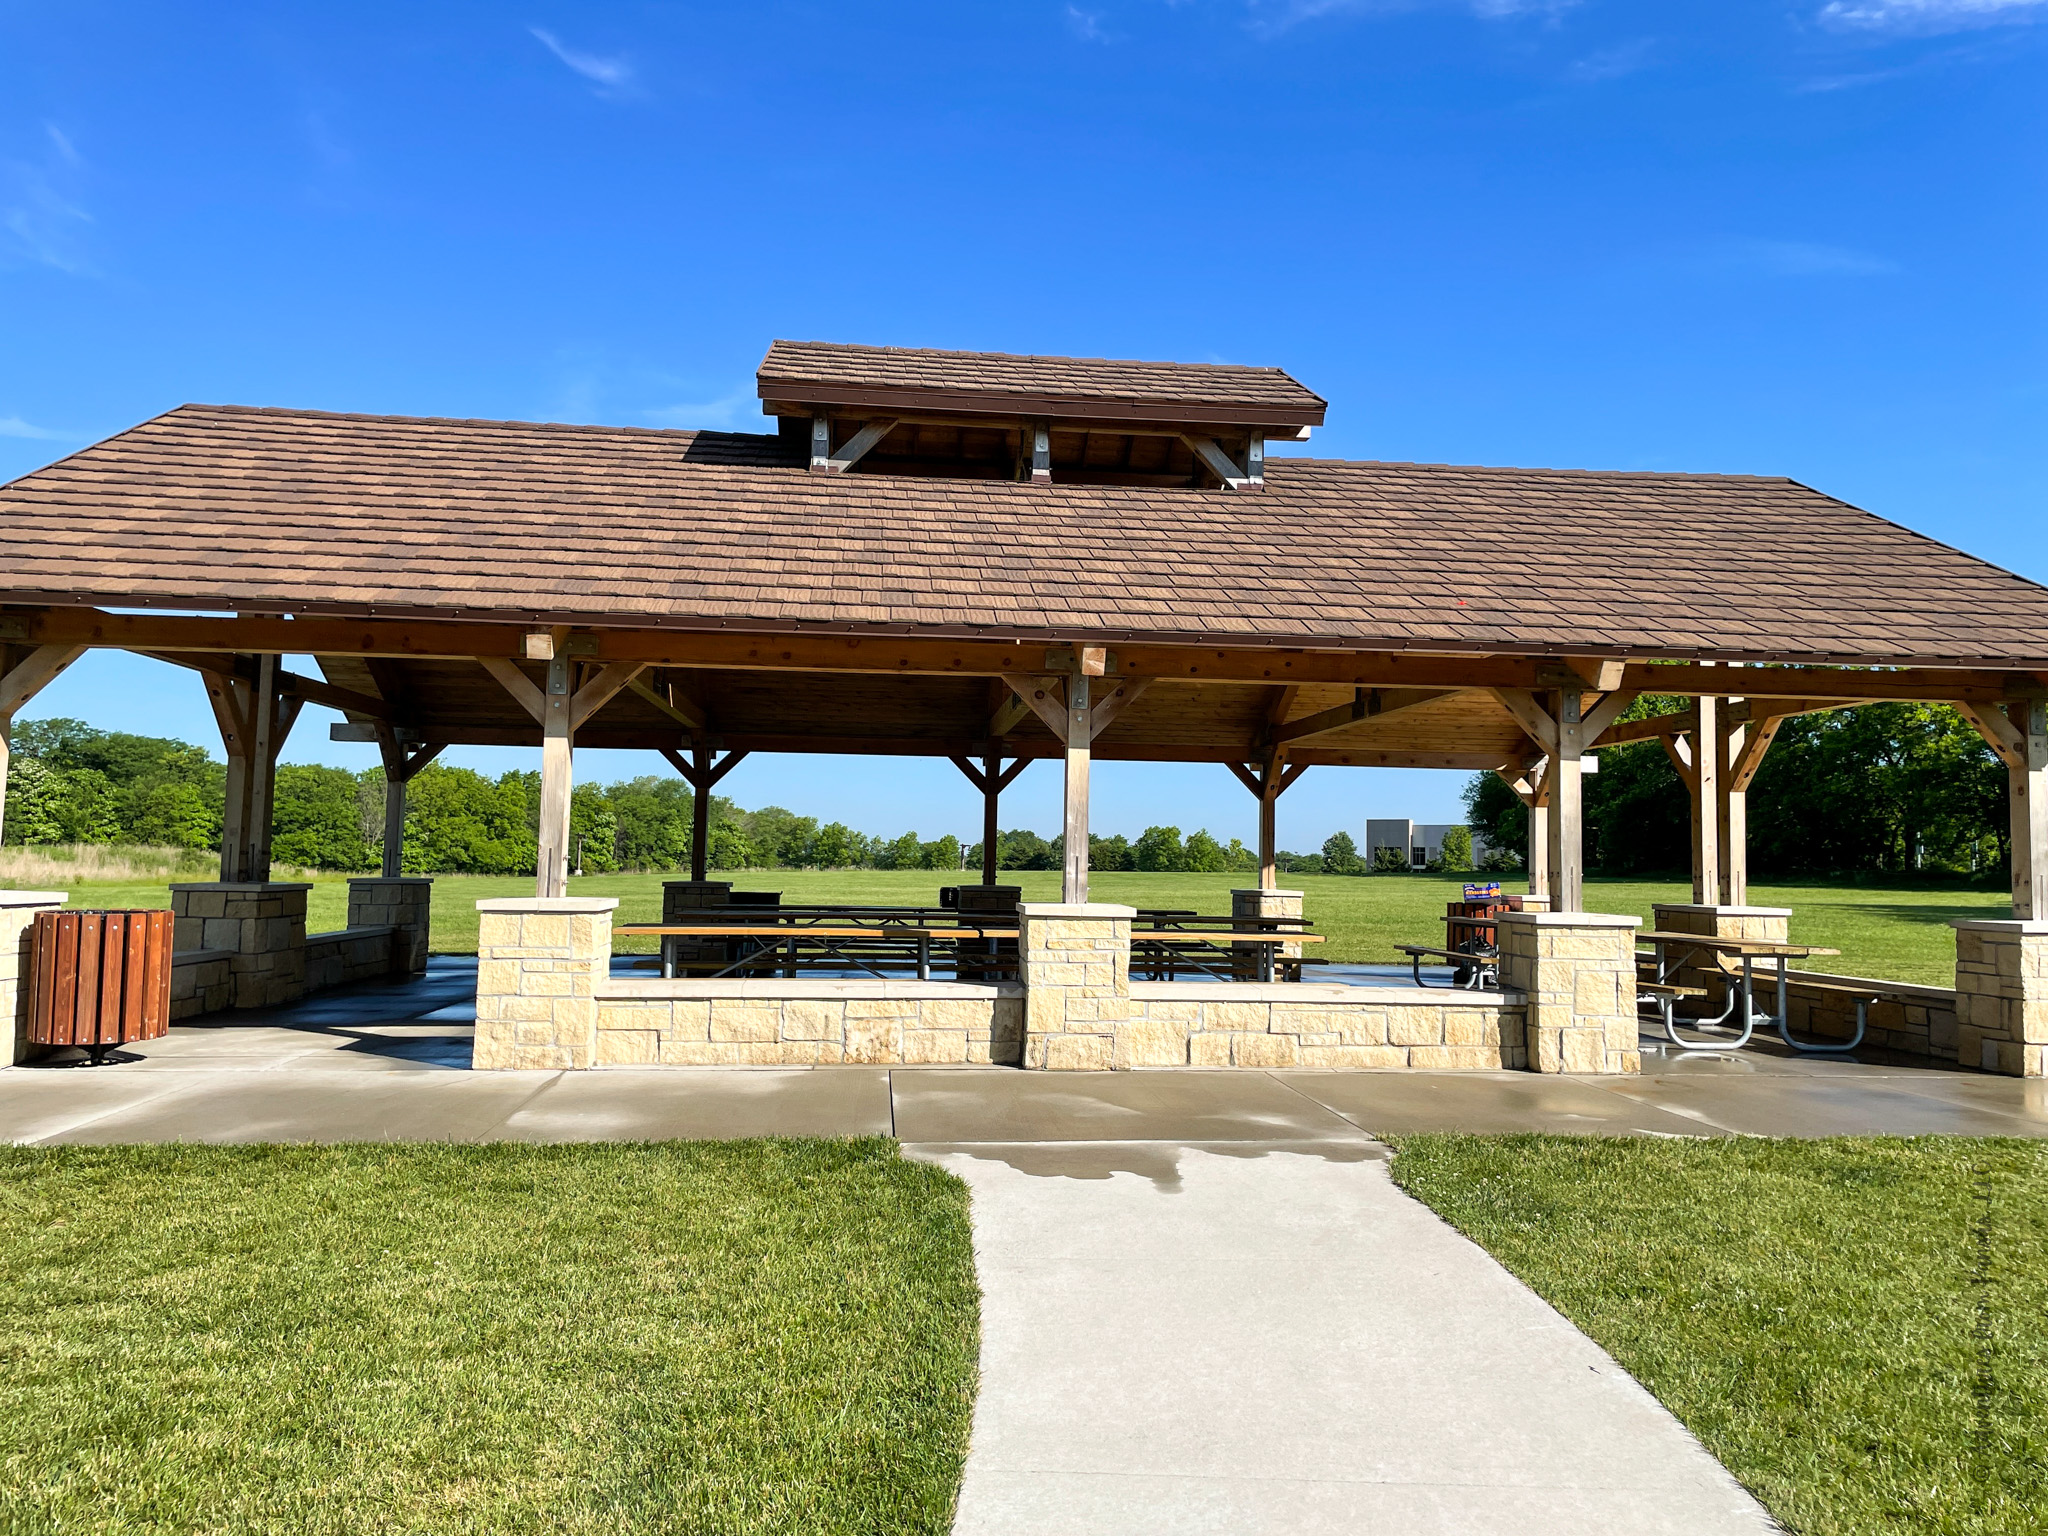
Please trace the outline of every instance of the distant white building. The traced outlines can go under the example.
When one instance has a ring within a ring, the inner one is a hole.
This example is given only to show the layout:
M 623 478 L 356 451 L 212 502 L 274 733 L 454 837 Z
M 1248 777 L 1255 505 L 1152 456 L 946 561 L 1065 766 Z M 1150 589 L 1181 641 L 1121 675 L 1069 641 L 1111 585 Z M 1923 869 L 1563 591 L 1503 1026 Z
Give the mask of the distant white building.
M 1369 819 L 1366 823 L 1364 858 L 1369 867 L 1378 864 L 1378 851 L 1382 848 L 1396 849 L 1410 868 L 1424 869 L 1440 856 L 1444 835 L 1462 824 L 1419 824 L 1407 819 Z M 1485 857 L 1487 846 L 1483 837 L 1475 831 L 1472 836 L 1474 866 Z

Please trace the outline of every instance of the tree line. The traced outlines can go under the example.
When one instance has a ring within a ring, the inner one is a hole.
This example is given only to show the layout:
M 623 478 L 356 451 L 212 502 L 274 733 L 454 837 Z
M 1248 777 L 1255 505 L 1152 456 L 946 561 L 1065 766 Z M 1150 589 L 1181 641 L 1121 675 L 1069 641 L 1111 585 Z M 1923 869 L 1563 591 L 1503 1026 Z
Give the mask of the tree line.
M 1987 875 L 2004 870 L 2010 856 L 2006 771 L 1973 727 L 1947 705 L 1886 703 L 1793 718 L 1783 722 L 1747 794 L 1749 868 L 1764 875 Z M 1587 865 L 1609 875 L 1672 874 L 1690 869 L 1690 798 L 1660 742 L 1651 741 L 1601 749 L 1599 772 L 1582 780 Z M 1466 788 L 1467 821 L 1496 849 L 1526 849 L 1528 813 L 1514 793 L 1494 775 L 1479 775 Z M 1623 719 L 1663 715 L 1684 708 L 1689 700 L 1646 696 Z

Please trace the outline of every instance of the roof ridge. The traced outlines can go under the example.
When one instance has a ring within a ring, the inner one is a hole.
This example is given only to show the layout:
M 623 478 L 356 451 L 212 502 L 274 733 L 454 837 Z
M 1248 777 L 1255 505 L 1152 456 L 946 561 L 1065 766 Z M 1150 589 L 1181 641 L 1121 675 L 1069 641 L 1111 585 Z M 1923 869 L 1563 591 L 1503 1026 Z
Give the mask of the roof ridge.
M 1271 374 L 1292 378 L 1284 368 L 1271 365 L 1251 365 L 1235 363 L 1198 363 L 1181 361 L 1064 354 L 1021 354 L 997 351 L 920 347 L 904 347 L 874 344 L 776 338 L 771 341 L 770 352 L 777 346 L 816 348 L 845 352 L 882 353 L 911 356 L 992 359 L 1011 361 L 1047 363 L 1096 363 L 1120 366 Z
M 185 412 L 406 424 L 519 428 L 671 438 L 706 436 L 757 437 L 780 441 L 774 431 L 753 433 L 713 428 L 652 427 L 505 418 L 468 418 L 338 411 L 315 408 L 246 405 L 229 403 L 187 402 L 157 415 L 149 421 L 165 421 Z

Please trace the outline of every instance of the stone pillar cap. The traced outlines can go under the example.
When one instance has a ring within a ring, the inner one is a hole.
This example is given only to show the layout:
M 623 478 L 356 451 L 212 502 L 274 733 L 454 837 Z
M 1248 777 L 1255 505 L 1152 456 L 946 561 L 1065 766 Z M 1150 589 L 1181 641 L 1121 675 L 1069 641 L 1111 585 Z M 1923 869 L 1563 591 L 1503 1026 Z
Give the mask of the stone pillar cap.
M 1510 910 L 1497 913 L 1493 920 L 1510 923 L 1544 926 L 1596 928 L 1636 928 L 1642 926 L 1642 920 L 1634 916 L 1577 912 L 1539 912 Z
M 261 892 L 266 891 L 311 890 L 312 882 L 266 882 L 218 882 L 172 883 L 168 888 L 173 891 Z
M 1053 918 L 1086 917 L 1134 919 L 1137 909 L 1128 905 L 1096 903 L 1073 904 L 1055 903 L 1022 903 L 1018 909 L 1022 915 Z
M 0 890 L 0 908 L 36 907 L 45 906 L 62 906 L 68 898 L 68 893 L 7 890 Z
M 1790 908 L 1734 905 L 1658 902 L 1653 904 L 1653 910 L 1713 914 L 1727 916 L 1790 917 L 1794 913 Z
M 402 884 L 433 884 L 433 877 L 425 876 L 377 876 L 362 875 L 349 877 L 349 883 Z
M 475 902 L 479 913 L 556 913 L 591 914 L 614 911 L 619 904 L 619 898 L 567 897 L 484 898 Z
M 1951 926 L 1959 930 L 2007 933 L 2023 935 L 2048 935 L 2048 920 L 2019 920 L 2015 919 L 1999 920 L 1982 919 L 1978 920 L 1951 920 Z
M 1305 892 L 1301 890 L 1257 887 L 1258 888 L 1233 888 L 1232 895 L 1246 895 L 1293 897 L 1305 897 Z

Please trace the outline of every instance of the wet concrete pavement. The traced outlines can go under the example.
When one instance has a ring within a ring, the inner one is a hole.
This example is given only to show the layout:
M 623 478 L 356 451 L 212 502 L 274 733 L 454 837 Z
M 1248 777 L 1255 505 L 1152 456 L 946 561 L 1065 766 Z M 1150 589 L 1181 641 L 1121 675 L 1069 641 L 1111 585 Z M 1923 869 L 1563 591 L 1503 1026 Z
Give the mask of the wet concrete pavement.
M 1434 1131 L 1690 1136 L 1889 1134 L 2048 1135 L 2048 1084 L 1883 1058 L 1797 1058 L 1773 1046 L 1690 1056 L 1663 1052 L 1647 1041 L 1640 1078 L 1548 1077 L 1533 1074 L 1207 1070 L 1042 1074 L 1005 1068 L 639 1069 L 576 1073 L 471 1073 L 474 962 L 437 958 L 425 981 L 333 991 L 288 1009 L 217 1017 L 132 1050 L 139 1060 L 106 1068 L 30 1066 L 0 1072 L 0 1138 L 16 1142 L 476 1139 L 557 1140 L 883 1134 L 928 1144 L 1315 1142 Z

